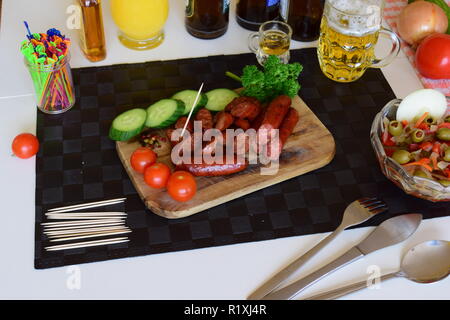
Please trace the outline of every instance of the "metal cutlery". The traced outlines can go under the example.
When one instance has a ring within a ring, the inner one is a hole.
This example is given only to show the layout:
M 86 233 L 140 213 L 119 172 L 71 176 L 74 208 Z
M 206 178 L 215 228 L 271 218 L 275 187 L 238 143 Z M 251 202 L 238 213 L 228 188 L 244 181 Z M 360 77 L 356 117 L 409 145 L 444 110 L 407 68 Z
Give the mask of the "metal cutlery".
M 342 267 L 361 258 L 370 253 L 393 245 L 403 241 L 414 233 L 422 221 L 422 214 L 404 214 L 386 220 L 378 226 L 361 242 L 333 261 L 317 270 L 279 290 L 271 293 L 262 299 L 278 300 L 291 299 L 306 288 L 329 274 Z
M 252 300 L 257 300 L 261 299 L 280 286 L 285 280 L 329 243 L 344 230 L 347 228 L 364 222 L 375 215 L 383 212 L 387 210 L 387 205 L 383 202 L 375 198 L 362 198 L 351 203 L 345 210 L 341 223 L 336 230 L 322 240 L 305 254 L 299 257 L 273 276 L 251 294 L 247 299 Z
M 432 240 L 418 244 L 412 248 L 403 256 L 400 269 L 394 272 L 384 275 L 380 277 L 380 282 L 397 277 L 403 277 L 415 282 L 422 283 L 429 283 L 436 282 L 445 278 L 450 274 L 450 242 L 442 240 Z M 335 299 L 368 287 L 367 280 L 356 283 L 307 298 L 307 300 L 326 300 Z

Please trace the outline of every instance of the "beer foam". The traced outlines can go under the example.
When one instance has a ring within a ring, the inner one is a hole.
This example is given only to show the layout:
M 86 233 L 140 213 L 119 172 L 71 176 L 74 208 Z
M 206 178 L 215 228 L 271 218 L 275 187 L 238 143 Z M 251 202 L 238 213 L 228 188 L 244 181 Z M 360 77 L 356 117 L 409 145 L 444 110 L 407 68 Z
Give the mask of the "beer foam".
M 367 34 L 373 33 L 380 29 L 381 15 L 380 0 L 331 0 L 330 4 L 326 5 L 325 12 L 329 26 L 340 33 L 355 36 L 363 36 Z M 333 7 L 337 9 L 336 11 Z

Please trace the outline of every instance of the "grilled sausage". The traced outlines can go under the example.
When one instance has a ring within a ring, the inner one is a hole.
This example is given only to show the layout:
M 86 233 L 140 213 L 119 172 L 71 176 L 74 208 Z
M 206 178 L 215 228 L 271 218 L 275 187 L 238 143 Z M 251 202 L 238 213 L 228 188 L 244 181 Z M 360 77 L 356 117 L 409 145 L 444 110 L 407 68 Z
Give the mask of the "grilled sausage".
M 226 106 L 225 111 L 229 112 L 235 117 L 252 120 L 257 117 L 261 110 L 261 104 L 256 98 L 252 97 L 242 96 L 244 97 L 239 97 L 234 99 Z
M 203 122 L 202 123 L 202 129 L 204 130 L 211 129 L 213 126 L 213 118 L 211 112 L 205 108 L 201 108 L 197 113 L 195 117 L 195 120 Z
M 239 118 L 235 120 L 234 124 L 238 127 L 243 129 L 244 131 L 250 128 L 250 122 L 248 120 Z
M 262 123 L 264 119 L 266 111 L 266 109 L 262 109 L 258 116 L 251 122 L 251 128 L 258 130 Z
M 215 126 L 213 126 L 217 129 L 222 131 L 227 129 L 228 128 L 232 125 L 234 120 L 233 116 L 229 113 L 224 111 L 221 111 L 216 114 L 214 118 Z
M 285 116 L 286 115 L 291 104 L 291 98 L 285 95 L 281 95 L 271 101 L 266 111 L 263 119 L 259 129 L 265 129 L 269 130 L 274 129 L 278 129 L 280 126 Z
M 226 106 L 224 111 L 229 112 L 231 112 L 231 109 L 235 106 L 242 103 L 251 103 L 259 105 L 259 101 L 256 98 L 252 97 L 244 96 L 239 97 L 235 98 Z
M 283 120 L 280 126 L 279 131 L 279 140 L 278 149 L 272 151 L 270 142 L 268 145 L 268 149 L 267 154 L 269 158 L 274 159 L 278 158 L 282 151 L 284 145 L 296 126 L 299 120 L 299 116 L 298 112 L 294 108 L 290 107 L 287 114 Z
M 208 164 L 204 163 L 198 164 L 182 164 L 177 166 L 177 170 L 184 170 L 189 172 L 195 176 L 220 176 L 227 175 L 239 172 L 245 170 L 249 164 L 245 161 L 240 163 L 235 156 L 233 163 L 229 164 L 225 163 L 221 164 Z
M 180 117 L 175 124 L 175 128 L 178 129 L 183 129 L 185 124 L 186 124 L 187 118 L 186 116 L 182 116 L 184 117 Z M 193 132 L 193 125 L 192 121 L 189 121 L 187 126 L 186 129 L 188 131 L 191 133 Z
M 279 136 L 281 148 L 282 148 L 289 136 L 291 135 L 299 120 L 299 115 L 297 110 L 291 107 L 290 107 L 288 112 L 283 121 L 280 127 Z

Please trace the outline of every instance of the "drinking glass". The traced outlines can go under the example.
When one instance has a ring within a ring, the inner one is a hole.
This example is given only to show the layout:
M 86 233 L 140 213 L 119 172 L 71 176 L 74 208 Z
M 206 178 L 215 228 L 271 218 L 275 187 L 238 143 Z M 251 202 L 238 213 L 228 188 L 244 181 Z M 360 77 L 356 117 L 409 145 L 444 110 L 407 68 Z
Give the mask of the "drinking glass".
M 326 76 L 331 79 L 338 82 L 351 82 L 360 78 L 369 67 L 374 68 L 380 68 L 385 66 L 391 62 L 397 55 L 400 49 L 400 41 L 396 34 L 386 29 L 381 26 L 381 16 L 384 4 L 384 0 L 326 0 L 321 24 L 318 51 L 318 58 L 321 69 Z M 387 56 L 381 59 L 376 58 L 374 51 L 380 35 L 389 39 L 392 43 L 391 51 Z
M 249 39 L 249 49 L 256 54 L 256 55 L 258 61 L 262 66 L 270 55 L 277 55 L 283 63 L 288 63 L 290 58 L 289 50 L 292 33 L 291 27 L 286 23 L 279 21 L 268 21 L 260 25 L 259 32 L 250 34 Z
M 169 5 L 167 0 L 111 0 L 111 7 L 112 17 L 119 29 L 119 39 L 123 45 L 131 49 L 140 50 L 145 50 L 157 47 L 164 41 L 164 32 L 163 28 L 168 16 Z

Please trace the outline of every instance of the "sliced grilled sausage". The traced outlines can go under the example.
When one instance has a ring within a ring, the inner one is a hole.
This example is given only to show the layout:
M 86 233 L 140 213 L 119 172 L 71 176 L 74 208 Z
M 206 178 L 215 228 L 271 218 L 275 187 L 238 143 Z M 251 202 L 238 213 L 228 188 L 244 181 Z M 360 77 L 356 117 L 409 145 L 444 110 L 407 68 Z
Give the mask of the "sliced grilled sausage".
M 244 131 L 250 128 L 250 124 L 249 120 L 239 118 L 235 120 L 234 124 L 238 127 L 243 129 Z
M 180 117 L 175 124 L 175 128 L 178 129 L 183 129 L 185 124 L 186 124 L 187 118 L 186 116 L 182 116 L 184 117 Z M 187 130 L 191 133 L 193 132 L 193 125 L 192 121 L 189 121 L 187 126 L 186 129 Z
M 202 129 L 204 130 L 211 129 L 213 126 L 213 118 L 211 112 L 205 108 L 201 108 L 197 113 L 195 117 L 195 120 L 203 122 L 202 123 Z
M 221 111 L 216 114 L 214 118 L 215 126 L 213 126 L 217 129 L 222 131 L 227 129 L 228 128 L 232 125 L 234 120 L 233 116 L 229 113 L 224 111 Z

